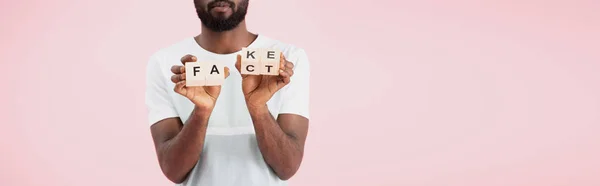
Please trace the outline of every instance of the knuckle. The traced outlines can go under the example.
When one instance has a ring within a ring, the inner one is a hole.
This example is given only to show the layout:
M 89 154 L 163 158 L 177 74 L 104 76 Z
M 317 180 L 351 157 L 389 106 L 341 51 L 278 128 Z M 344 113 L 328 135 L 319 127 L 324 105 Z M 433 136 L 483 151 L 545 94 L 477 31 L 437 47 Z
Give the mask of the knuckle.
M 179 65 L 175 65 L 171 67 L 171 71 L 176 74 L 177 74 L 184 72 L 182 71 L 185 70 L 184 66 Z
M 181 59 L 181 62 L 188 62 L 192 60 L 193 58 L 194 57 L 190 54 L 186 54 L 188 55 L 184 55 Z
M 181 79 L 180 75 L 174 75 L 173 74 L 172 79 L 175 83 L 178 83 Z

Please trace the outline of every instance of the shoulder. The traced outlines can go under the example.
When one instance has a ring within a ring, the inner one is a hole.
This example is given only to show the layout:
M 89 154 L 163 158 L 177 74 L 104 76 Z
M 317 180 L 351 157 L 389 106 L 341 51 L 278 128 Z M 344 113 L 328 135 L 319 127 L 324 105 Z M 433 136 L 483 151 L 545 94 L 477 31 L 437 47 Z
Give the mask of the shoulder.
M 264 40 L 266 45 L 265 47 L 271 48 L 275 48 L 281 50 L 287 60 L 295 64 L 298 63 L 308 63 L 308 57 L 306 52 L 304 48 L 289 43 L 283 42 L 279 40 L 265 36 L 261 36 L 263 40 Z
M 194 39 L 190 38 L 186 38 L 175 42 L 172 44 L 154 51 L 150 56 L 149 63 L 148 65 L 153 66 L 157 66 L 170 65 L 165 63 L 172 63 L 174 59 L 176 61 L 183 56 L 188 53 L 190 53 L 192 45 L 190 45 L 191 41 Z

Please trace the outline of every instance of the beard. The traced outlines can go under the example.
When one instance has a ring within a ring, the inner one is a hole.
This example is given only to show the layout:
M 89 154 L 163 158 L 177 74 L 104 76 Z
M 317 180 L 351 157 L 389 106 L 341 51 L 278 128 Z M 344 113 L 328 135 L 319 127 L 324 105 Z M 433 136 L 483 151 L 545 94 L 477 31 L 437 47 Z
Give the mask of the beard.
M 245 18 L 247 12 L 248 4 L 248 0 L 242 0 L 237 7 L 234 3 L 227 0 L 216 0 L 208 3 L 206 9 L 199 5 L 195 1 L 196 11 L 198 16 L 204 26 L 209 29 L 215 32 L 219 32 L 228 31 L 233 29 L 237 27 Z M 210 14 L 210 10 L 215 6 L 213 5 L 218 2 L 224 2 L 229 3 L 229 7 L 231 8 L 232 14 L 228 17 L 216 17 Z

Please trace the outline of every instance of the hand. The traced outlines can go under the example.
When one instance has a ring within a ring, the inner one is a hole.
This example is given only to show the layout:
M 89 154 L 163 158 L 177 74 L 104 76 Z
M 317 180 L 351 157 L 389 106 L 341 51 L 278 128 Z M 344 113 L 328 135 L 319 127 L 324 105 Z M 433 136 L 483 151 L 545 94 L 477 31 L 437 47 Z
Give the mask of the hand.
M 280 67 L 278 76 L 268 75 L 252 75 L 242 74 L 242 87 L 246 102 L 248 107 L 252 108 L 257 107 L 265 106 L 267 102 L 275 93 L 286 85 L 289 84 L 291 76 L 293 75 L 293 70 L 294 64 L 286 60 L 283 54 L 280 54 Z M 236 67 L 241 73 L 241 55 L 238 54 L 237 57 Z
M 197 58 L 194 56 L 189 54 L 181 58 L 182 65 L 176 65 L 172 66 L 171 70 L 174 74 L 171 78 L 172 82 L 176 83 L 174 91 L 187 98 L 195 104 L 195 106 L 202 109 L 211 110 L 214 108 L 217 99 L 219 95 L 221 90 L 221 86 L 205 86 L 185 87 L 186 83 L 185 62 L 196 62 Z M 229 75 L 229 68 L 225 66 L 225 71 L 224 75 L 226 79 Z

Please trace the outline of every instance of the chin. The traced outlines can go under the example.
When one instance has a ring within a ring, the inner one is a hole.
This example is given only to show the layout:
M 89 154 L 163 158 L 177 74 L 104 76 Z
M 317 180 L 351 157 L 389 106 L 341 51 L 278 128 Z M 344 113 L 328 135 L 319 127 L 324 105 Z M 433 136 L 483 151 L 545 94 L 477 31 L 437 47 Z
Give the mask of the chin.
M 218 16 L 213 16 L 213 19 L 217 21 L 224 21 L 230 18 L 232 16 L 228 15 L 216 15 Z

